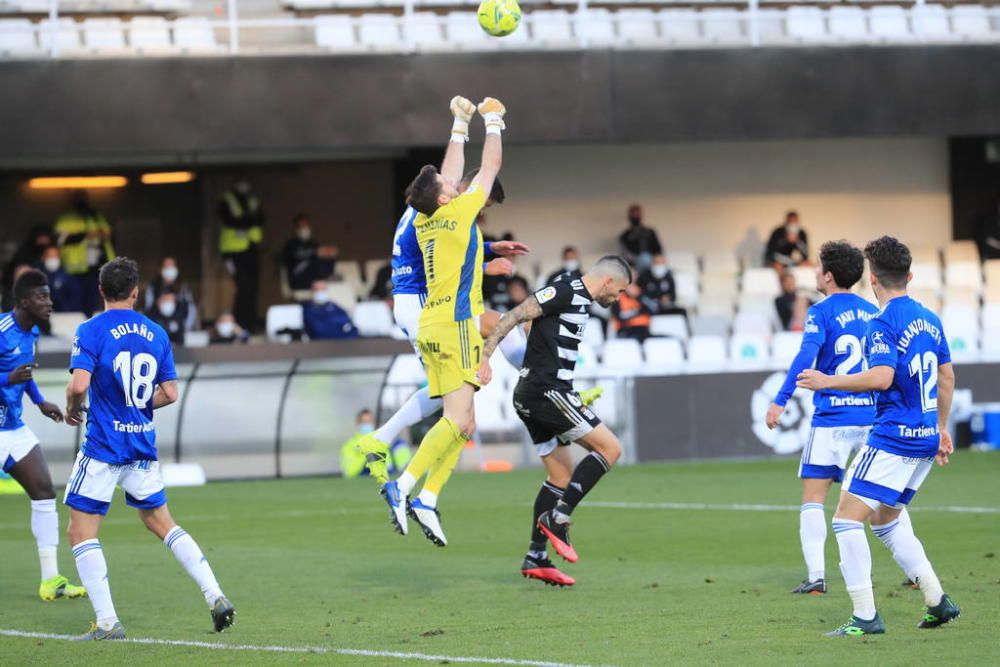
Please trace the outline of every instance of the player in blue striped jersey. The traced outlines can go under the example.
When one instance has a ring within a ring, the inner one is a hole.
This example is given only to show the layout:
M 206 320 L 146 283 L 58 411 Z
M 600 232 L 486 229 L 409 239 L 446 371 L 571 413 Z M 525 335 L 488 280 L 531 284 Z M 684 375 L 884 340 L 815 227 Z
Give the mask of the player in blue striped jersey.
M 814 369 L 801 372 L 798 385 L 809 389 L 860 392 L 877 391 L 876 414 L 871 434 L 849 468 L 833 523 L 839 547 L 842 573 L 853 604 L 852 619 L 827 636 L 859 636 L 885 633 L 885 626 L 875 607 L 871 576 L 872 560 L 863 525 L 870 520 L 873 531 L 890 550 L 896 562 L 922 591 L 927 608 L 919 628 L 935 628 L 958 617 L 960 608 L 946 595 L 919 539 L 899 523 L 901 512 L 912 500 L 936 461 L 945 466 L 954 448 L 947 427 L 955 383 L 949 348 L 938 316 L 908 296 L 905 288 L 910 279 L 911 254 L 907 247 L 892 237 L 883 237 L 869 243 L 864 252 L 870 264 L 872 285 L 882 308 L 870 322 L 866 334 L 868 371 L 851 375 L 828 375 Z
M 820 249 L 817 271 L 817 289 L 827 297 L 808 309 L 801 349 L 792 363 L 782 387 L 767 413 L 767 426 L 772 429 L 777 426 L 785 406 L 795 389 L 797 376 L 805 369 L 813 367 L 826 374 L 843 375 L 862 372 L 866 367 L 863 355 L 865 334 L 869 321 L 878 310 L 875 305 L 850 291 L 861 278 L 864 270 L 864 258 L 861 250 L 845 241 L 826 242 Z M 807 569 L 807 577 L 792 593 L 819 595 L 826 592 L 824 549 L 827 531 L 823 506 L 832 483 L 842 481 L 849 457 L 864 444 L 875 415 L 875 399 L 871 392 L 854 393 L 832 390 L 816 391 L 813 398 L 815 408 L 809 440 L 802 453 L 799 476 L 802 480 L 802 502 L 800 512 L 800 542 Z
M 23 397 L 26 393 L 45 416 L 57 422 L 63 422 L 63 414 L 55 404 L 46 401 L 32 376 L 40 324 L 48 321 L 53 308 L 48 282 L 44 272 L 29 270 L 18 277 L 13 286 L 15 305 L 11 312 L 0 314 L 0 464 L 25 490 L 31 501 L 31 529 L 36 541 L 41 569 L 40 598 L 47 601 L 61 597 L 76 598 L 86 595 L 85 588 L 72 585 L 58 571 L 57 549 L 59 542 L 59 531 L 54 489 L 47 464 L 36 437 L 22 419 Z

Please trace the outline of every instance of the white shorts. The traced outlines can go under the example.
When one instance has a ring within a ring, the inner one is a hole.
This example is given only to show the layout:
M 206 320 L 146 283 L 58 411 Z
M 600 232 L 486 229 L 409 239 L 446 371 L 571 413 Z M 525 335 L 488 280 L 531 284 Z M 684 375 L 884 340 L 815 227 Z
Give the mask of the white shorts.
M 419 329 L 419 323 L 421 311 L 426 298 L 426 294 L 398 294 L 393 296 L 393 314 L 396 323 L 407 337 L 419 357 L 420 352 L 416 342 Z
M 4 472 L 8 471 L 31 451 L 38 443 L 38 439 L 25 424 L 16 429 L 0 431 L 0 460 Z
M 901 508 L 909 503 L 927 476 L 933 465 L 934 457 L 917 458 L 901 456 L 865 445 L 855 458 L 847 474 L 844 484 L 845 490 L 859 498 L 874 510 L 881 504 L 897 508 Z
M 850 457 L 866 443 L 871 426 L 841 426 L 839 427 L 815 427 L 811 429 L 809 439 L 802 453 L 799 474 L 799 478 L 824 479 L 831 479 L 837 482 L 842 481 Z
M 65 491 L 64 504 L 86 513 L 103 515 L 107 513 L 116 486 L 120 486 L 125 492 L 126 503 L 130 506 L 141 509 L 154 509 L 167 503 L 158 461 L 142 460 L 123 465 L 113 465 L 84 456 L 82 452 L 78 454 Z

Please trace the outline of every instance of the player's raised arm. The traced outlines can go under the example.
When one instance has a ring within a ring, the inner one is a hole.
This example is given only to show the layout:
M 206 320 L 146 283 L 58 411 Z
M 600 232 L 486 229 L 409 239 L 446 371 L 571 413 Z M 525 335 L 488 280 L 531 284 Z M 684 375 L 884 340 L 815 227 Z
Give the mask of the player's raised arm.
M 469 99 L 459 96 L 454 96 L 450 103 L 450 109 L 454 118 L 450 140 L 447 146 L 440 170 L 441 176 L 454 185 L 460 181 L 464 172 L 464 147 L 469 138 L 469 123 L 476 110 L 476 106 Z
M 483 192 L 488 193 L 492 191 L 493 185 L 502 165 L 502 146 L 501 133 L 505 128 L 504 117 L 506 110 L 503 104 L 495 98 L 486 97 L 478 106 L 478 110 L 484 121 L 486 129 L 486 137 L 482 155 L 481 166 L 473 182 L 481 187 Z
M 482 356 L 478 378 L 483 385 L 488 384 L 491 379 L 491 368 L 489 364 L 490 358 L 502 339 L 519 324 L 535 319 L 543 315 L 542 307 L 535 295 L 531 295 L 515 308 L 502 315 L 489 336 L 484 342 Z

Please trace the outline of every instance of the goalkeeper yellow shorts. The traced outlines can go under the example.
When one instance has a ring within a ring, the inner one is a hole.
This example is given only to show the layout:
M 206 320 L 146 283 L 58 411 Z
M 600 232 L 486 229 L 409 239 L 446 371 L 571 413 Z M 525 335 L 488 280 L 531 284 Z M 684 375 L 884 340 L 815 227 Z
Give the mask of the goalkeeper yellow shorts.
M 421 326 L 417 337 L 417 341 L 428 379 L 430 397 L 439 397 L 457 390 L 465 383 L 469 383 L 478 389 L 480 385 L 476 377 L 480 362 L 483 342 L 475 318 L 469 318 L 461 321 Z

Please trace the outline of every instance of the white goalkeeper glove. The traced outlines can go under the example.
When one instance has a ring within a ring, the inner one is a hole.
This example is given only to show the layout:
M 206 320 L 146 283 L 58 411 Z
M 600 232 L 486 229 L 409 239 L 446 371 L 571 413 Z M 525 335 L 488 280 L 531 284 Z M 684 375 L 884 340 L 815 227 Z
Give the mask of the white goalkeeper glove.
M 469 100 L 461 96 L 454 96 L 450 103 L 450 109 L 454 117 L 451 135 L 451 141 L 457 143 L 464 143 L 469 140 L 468 131 L 469 122 L 476 111 L 476 106 Z
M 500 135 L 500 131 L 506 128 L 503 118 L 506 110 L 502 102 L 494 98 L 486 97 L 478 106 L 478 111 L 484 120 L 487 134 L 495 133 Z

